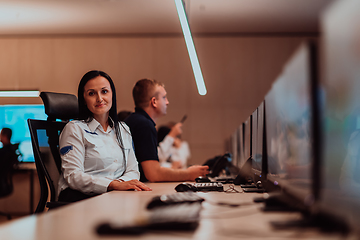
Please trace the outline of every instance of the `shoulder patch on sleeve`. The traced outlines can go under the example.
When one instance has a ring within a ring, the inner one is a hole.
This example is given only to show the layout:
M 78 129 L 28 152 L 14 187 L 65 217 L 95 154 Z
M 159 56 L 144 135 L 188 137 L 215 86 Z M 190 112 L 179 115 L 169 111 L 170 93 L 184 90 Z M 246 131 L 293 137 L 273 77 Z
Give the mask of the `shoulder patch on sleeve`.
M 73 150 L 73 146 L 71 144 L 70 146 L 66 146 L 60 149 L 60 154 L 63 155 L 68 154 L 66 153 L 70 152 L 70 150 Z

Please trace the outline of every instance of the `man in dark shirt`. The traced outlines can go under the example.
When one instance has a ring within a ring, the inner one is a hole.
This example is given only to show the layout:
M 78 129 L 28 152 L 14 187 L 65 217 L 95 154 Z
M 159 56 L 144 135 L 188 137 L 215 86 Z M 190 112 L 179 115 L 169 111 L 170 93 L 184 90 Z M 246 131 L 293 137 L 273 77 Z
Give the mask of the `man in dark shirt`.
M 3 169 L 12 169 L 18 162 L 18 156 L 16 153 L 16 149 L 15 145 L 12 145 L 10 141 L 11 139 L 12 134 L 12 130 L 9 128 L 3 128 L 0 133 L 0 140 L 3 145 L 3 146 L 0 150 L 0 157 L 1 165 Z
M 197 176 L 205 176 L 208 172 L 208 166 L 200 166 L 198 165 L 192 166 L 186 169 L 174 169 L 161 167 L 159 161 L 157 149 L 157 141 L 156 122 L 158 118 L 166 114 L 166 110 L 169 103 L 165 89 L 163 84 L 155 80 L 147 79 L 140 79 L 135 85 L 133 89 L 133 97 L 135 105 L 135 112 L 125 119 L 126 124 L 129 126 L 132 134 L 136 156 L 139 163 L 139 168 L 141 176 L 140 181 L 162 182 L 163 181 L 194 181 Z M 176 137 L 181 131 L 181 123 L 177 123 L 172 129 L 169 134 L 169 136 Z

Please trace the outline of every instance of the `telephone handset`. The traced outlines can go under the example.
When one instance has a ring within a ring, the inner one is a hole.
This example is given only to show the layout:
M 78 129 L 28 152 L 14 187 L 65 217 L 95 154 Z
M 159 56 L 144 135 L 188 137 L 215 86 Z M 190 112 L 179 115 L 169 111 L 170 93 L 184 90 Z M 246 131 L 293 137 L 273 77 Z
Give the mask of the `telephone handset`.
M 187 118 L 187 115 L 185 114 L 180 121 L 180 123 L 184 123 Z

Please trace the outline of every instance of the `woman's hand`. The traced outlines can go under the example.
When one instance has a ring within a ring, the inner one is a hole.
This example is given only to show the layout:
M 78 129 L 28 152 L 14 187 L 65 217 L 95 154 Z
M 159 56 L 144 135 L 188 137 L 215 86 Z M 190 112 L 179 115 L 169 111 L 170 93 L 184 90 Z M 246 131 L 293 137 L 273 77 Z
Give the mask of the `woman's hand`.
M 137 191 L 152 191 L 152 189 L 147 186 L 143 183 L 137 180 L 124 181 L 118 180 L 113 180 L 109 185 L 107 190 L 110 191 L 114 190 L 123 191 L 129 190 L 133 189 Z

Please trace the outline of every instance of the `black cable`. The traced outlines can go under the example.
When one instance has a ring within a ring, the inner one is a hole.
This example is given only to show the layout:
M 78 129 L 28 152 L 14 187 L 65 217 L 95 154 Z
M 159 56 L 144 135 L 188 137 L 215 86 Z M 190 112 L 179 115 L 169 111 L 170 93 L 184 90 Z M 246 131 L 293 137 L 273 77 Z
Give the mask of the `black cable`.
M 235 189 L 235 185 L 231 184 L 228 189 L 224 190 L 225 193 L 244 193 L 244 191 L 243 190 L 239 191 L 240 190 Z

